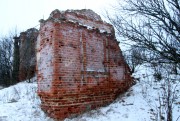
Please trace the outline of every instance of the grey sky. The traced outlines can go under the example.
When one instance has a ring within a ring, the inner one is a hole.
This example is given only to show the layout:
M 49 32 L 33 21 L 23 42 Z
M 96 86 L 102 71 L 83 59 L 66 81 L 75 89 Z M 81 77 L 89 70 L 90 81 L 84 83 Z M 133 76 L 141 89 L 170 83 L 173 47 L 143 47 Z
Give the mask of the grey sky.
M 39 22 L 38 21 L 43 18 L 46 19 L 47 19 L 50 13 L 55 9 L 63 10 L 70 9 L 91 9 L 102 16 L 102 12 L 106 9 L 110 8 L 110 5 L 115 3 L 116 0 L 1 0 L 0 5 L 0 36 L 3 35 L 8 34 L 9 31 L 16 28 L 17 26 L 18 31 L 24 31 L 29 28 L 33 27 L 39 24 Z

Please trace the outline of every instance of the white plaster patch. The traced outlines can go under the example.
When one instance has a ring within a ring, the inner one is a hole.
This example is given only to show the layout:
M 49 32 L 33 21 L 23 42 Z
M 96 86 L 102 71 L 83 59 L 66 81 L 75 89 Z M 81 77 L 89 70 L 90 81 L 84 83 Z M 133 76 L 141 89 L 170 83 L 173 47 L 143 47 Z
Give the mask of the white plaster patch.
M 53 57 L 53 51 L 52 46 L 47 44 L 41 51 L 37 53 L 37 64 L 38 74 L 42 75 L 41 76 L 39 83 L 39 90 L 44 91 L 49 91 L 51 87 L 52 80 L 53 78 L 52 79 L 53 69 L 52 65 Z

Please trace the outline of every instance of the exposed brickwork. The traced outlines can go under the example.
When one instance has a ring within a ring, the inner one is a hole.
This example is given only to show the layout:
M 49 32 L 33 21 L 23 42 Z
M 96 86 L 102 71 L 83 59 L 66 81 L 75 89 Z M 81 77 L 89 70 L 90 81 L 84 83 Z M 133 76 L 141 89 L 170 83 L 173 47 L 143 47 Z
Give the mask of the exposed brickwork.
M 113 28 L 110 24 L 102 22 L 101 18 L 91 10 L 68 11 L 62 12 L 55 10 L 50 15 L 49 19 L 40 21 L 41 23 L 40 30 L 37 42 L 37 69 L 38 89 L 38 93 L 41 99 L 42 103 L 41 107 L 49 116 L 54 118 L 61 119 L 79 114 L 85 111 L 97 108 L 98 107 L 106 105 L 113 101 L 119 94 L 126 91 L 130 87 L 132 83 L 132 79 L 129 70 L 128 66 L 125 62 L 123 58 L 122 54 L 117 41 L 115 37 Z

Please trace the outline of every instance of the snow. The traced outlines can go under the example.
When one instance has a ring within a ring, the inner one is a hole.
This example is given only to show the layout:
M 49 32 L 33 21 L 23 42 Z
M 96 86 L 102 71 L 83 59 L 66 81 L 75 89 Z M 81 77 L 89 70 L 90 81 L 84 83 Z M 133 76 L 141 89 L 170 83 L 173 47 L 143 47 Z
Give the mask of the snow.
M 153 77 L 151 76 L 154 71 L 152 69 L 148 69 L 144 66 L 140 66 L 136 68 L 141 71 L 137 71 L 133 76 L 140 81 L 135 85 L 131 88 L 124 94 L 119 96 L 114 102 L 107 106 L 94 110 L 87 112 L 75 118 L 70 119 L 68 118 L 64 121 L 120 121 L 118 120 L 125 121 L 154 121 L 156 117 L 156 110 L 158 106 L 158 101 L 157 97 L 162 91 L 158 89 L 161 86 L 159 82 L 154 83 Z M 25 82 L 21 82 L 16 85 L 6 88 L 0 90 L 0 121 L 52 121 L 54 120 L 48 117 L 44 114 L 40 107 L 41 102 L 37 94 L 37 86 L 36 82 L 30 83 Z M 178 99 L 173 106 L 173 121 L 180 121 L 180 118 L 178 119 L 180 115 L 180 99 Z M 180 77 L 174 75 L 170 75 L 175 79 L 180 79 Z M 180 90 L 179 83 L 175 89 Z
M 86 71 L 93 72 L 105 72 L 105 70 L 103 69 L 99 69 L 97 70 L 93 68 L 89 68 L 87 67 Z
M 102 30 L 101 28 L 100 33 L 108 32 L 106 30 Z
M 103 28 L 100 29 L 101 28 L 97 28 L 91 25 L 88 25 L 84 23 L 83 24 L 79 22 L 76 20 L 68 19 L 69 22 L 76 23 L 78 22 L 79 25 L 85 27 L 89 30 L 92 30 L 99 29 L 100 32 L 101 33 L 106 33 L 107 32 L 109 35 L 111 32 L 111 31 L 107 29 L 107 31 L 106 28 L 102 29 Z
M 52 120 L 48 117 L 46 117 L 46 116 L 40 108 L 40 104 L 41 102 L 36 92 L 37 90 L 37 86 L 36 82 L 30 83 L 25 82 L 21 82 L 16 85 L 0 90 L 0 121 L 50 121 Z
M 141 95 L 141 90 L 138 89 L 139 85 L 137 84 L 126 93 L 118 98 L 115 102 L 106 107 L 100 108 L 98 110 L 94 110 L 84 114 L 76 118 L 72 119 L 72 121 L 84 120 L 85 121 L 116 121 L 120 120 L 123 121 L 150 121 L 150 115 L 148 106 L 146 102 L 147 101 L 144 101 L 142 96 Z M 66 119 L 65 121 L 71 121 L 70 119 Z
M 19 120 L 28 121 L 48 121 L 53 120 L 46 116 L 40 108 L 40 100 L 36 93 L 37 89 L 37 84 L 35 83 L 31 83 L 23 82 L 13 86 L 0 90 L 0 121 L 21 121 Z M 73 119 L 66 119 L 66 121 L 76 121 L 80 119 L 84 119 L 88 121 L 115 121 L 119 119 L 123 120 L 124 121 L 140 121 L 148 118 L 151 115 L 148 113 L 148 107 L 142 96 L 140 96 L 141 94 L 140 90 L 137 87 L 140 85 L 136 85 L 131 89 L 123 96 L 119 97 L 115 102 L 110 105 L 106 107 L 83 114 L 83 115 Z M 141 115 L 143 116 L 138 116 Z

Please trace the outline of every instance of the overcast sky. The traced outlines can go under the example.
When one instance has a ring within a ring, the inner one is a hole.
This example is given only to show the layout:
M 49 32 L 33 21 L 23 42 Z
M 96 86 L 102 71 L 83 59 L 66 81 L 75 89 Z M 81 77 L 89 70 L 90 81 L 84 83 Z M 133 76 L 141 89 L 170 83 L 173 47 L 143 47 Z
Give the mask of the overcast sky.
M 70 9 L 91 9 L 95 11 L 96 13 L 100 14 L 103 19 L 103 16 L 102 16 L 105 9 L 107 10 L 114 4 L 116 0 L 1 0 L 0 5 L 0 36 L 8 34 L 9 31 L 11 31 L 16 28 L 21 32 L 21 31 L 25 31 L 30 28 L 34 27 L 40 23 L 38 21 L 43 18 L 46 19 L 48 18 L 50 13 L 55 9 L 63 10 Z

